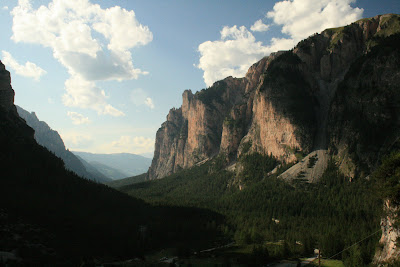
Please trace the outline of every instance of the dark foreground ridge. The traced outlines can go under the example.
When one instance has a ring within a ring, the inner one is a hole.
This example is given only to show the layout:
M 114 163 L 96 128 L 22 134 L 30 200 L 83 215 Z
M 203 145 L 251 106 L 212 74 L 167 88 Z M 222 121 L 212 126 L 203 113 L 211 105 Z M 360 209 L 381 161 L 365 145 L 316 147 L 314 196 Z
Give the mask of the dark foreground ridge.
M 0 74 L 0 85 L 9 84 L 5 87 L 0 87 L 0 97 L 3 101 L 0 106 L 0 223 L 0 251 L 7 256 L 4 262 L 8 259 L 17 264 L 39 266 L 45 264 L 54 265 L 58 264 L 77 265 L 83 262 L 104 262 L 141 257 L 153 250 L 167 247 L 186 248 L 209 247 L 212 241 L 219 236 L 216 228 L 205 228 L 209 221 L 220 221 L 222 217 L 210 211 L 191 208 L 155 207 L 116 191 L 106 186 L 82 178 L 64 168 L 64 162 L 46 149 L 35 142 L 33 129 L 26 125 L 25 121 L 19 117 L 13 102 L 14 93 L 9 83 L 9 73 L 5 70 L 4 65 L 0 63 L 2 70 Z M 200 240 L 195 244 L 190 240 Z

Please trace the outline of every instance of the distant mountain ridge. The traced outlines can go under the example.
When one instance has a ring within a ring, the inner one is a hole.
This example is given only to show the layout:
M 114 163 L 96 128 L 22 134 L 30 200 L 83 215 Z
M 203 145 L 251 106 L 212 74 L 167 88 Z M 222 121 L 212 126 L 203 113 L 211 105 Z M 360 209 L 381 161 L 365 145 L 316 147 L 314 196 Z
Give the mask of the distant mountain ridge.
M 145 173 L 148 169 L 151 163 L 151 159 L 146 157 L 134 154 L 126 153 L 100 154 L 85 152 L 72 151 L 75 155 L 81 158 L 93 166 L 104 175 L 114 180 L 134 176 Z
M 58 132 L 50 128 L 46 122 L 39 120 L 34 112 L 31 113 L 16 105 L 19 114 L 27 123 L 31 127 L 35 130 L 35 140 L 41 145 L 48 149 L 64 161 L 66 168 L 85 178 L 101 182 L 103 183 L 138 175 L 146 172 L 151 163 L 151 159 L 138 155 L 126 153 L 108 154 L 97 154 L 85 152 L 72 152 L 66 149 L 64 142 Z
M 35 130 L 35 140 L 41 145 L 45 147 L 50 151 L 63 160 L 66 168 L 74 172 L 80 176 L 88 179 L 93 180 L 100 182 L 108 182 L 112 180 L 100 173 L 95 173 L 88 171 L 84 165 L 74 154 L 67 150 L 63 141 L 61 137 L 58 132 L 50 128 L 46 122 L 39 120 L 34 112 L 31 113 L 16 105 L 17 111 L 20 116 L 25 120 L 27 124 Z
M 140 266 L 145 255 L 164 248 L 175 247 L 183 242 L 191 242 L 194 251 L 202 250 L 215 243 L 219 230 L 211 230 L 206 226 L 223 219 L 219 214 L 199 209 L 187 209 L 168 207 L 155 207 L 116 191 L 105 185 L 85 179 L 66 169 L 63 161 L 43 146 L 38 144 L 34 137 L 34 131 L 18 113 L 14 103 L 14 91 L 11 86 L 11 75 L 0 60 L 0 237 L 0 266 L 81 266 L 103 265 L 102 263 L 129 261 L 129 265 L 137 263 L 138 258 Z M 195 244 L 199 239 L 205 241 L 205 244 Z

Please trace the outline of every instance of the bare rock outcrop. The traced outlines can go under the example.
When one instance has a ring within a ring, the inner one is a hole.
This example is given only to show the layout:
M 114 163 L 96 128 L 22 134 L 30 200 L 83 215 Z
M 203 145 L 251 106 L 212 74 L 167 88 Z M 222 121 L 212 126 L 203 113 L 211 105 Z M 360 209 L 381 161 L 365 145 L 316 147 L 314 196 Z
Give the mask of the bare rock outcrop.
M 383 15 L 355 23 L 359 28 L 360 34 L 365 41 L 362 53 L 348 69 L 334 96 L 330 107 L 328 129 L 329 135 L 330 149 L 337 157 L 341 171 L 351 178 L 358 175 L 365 176 L 377 167 L 380 157 L 395 147 L 399 139 L 400 121 L 398 114 L 400 114 L 400 108 L 398 104 L 400 100 L 400 39 L 399 35 L 400 29 L 400 15 Z
M 360 62 L 368 55 L 373 55 L 376 46 L 383 45 L 382 41 L 400 32 L 400 15 L 388 14 L 358 21 L 348 26 L 327 30 L 303 40 L 291 51 L 274 53 L 251 66 L 244 78 L 235 78 L 229 77 L 208 88 L 194 94 L 189 90 L 184 92 L 182 106 L 178 109 L 171 109 L 166 121 L 157 132 L 154 158 L 148 173 L 148 179 L 158 179 L 180 170 L 206 161 L 218 155 L 224 155 L 229 163 L 233 163 L 243 154 L 256 152 L 273 155 L 282 162 L 290 163 L 297 162 L 296 153 L 308 154 L 315 152 L 323 158 L 310 173 L 309 181 L 317 181 L 324 171 L 329 154 L 334 154 L 341 162 L 342 171 L 348 170 L 349 177 L 359 173 L 352 164 L 357 161 L 348 149 L 355 144 L 352 129 L 349 136 L 341 130 L 351 128 L 355 121 L 343 123 L 345 109 L 357 106 L 362 108 L 363 104 L 357 101 L 359 96 L 355 96 L 353 103 L 342 88 L 344 83 L 362 85 L 366 79 L 371 86 L 379 82 L 380 71 L 383 71 L 387 83 L 397 88 L 394 81 L 398 81 L 398 73 L 386 73 L 384 63 Z M 368 78 L 358 77 L 354 69 L 361 64 L 366 68 L 375 63 L 381 67 L 372 67 L 372 74 Z M 399 57 L 395 50 L 391 55 L 387 55 L 387 72 L 395 65 Z M 374 112 L 362 112 L 391 119 L 388 113 L 378 115 L 378 104 L 383 102 L 377 98 L 373 101 L 377 108 Z M 379 143 L 377 153 L 381 152 L 383 146 Z M 373 162 L 377 159 L 372 157 L 366 161 Z M 344 97 L 348 104 L 343 105 Z M 390 141 L 398 136 L 394 134 Z M 396 95 L 394 88 L 391 95 Z M 299 173 L 293 172 L 292 177 Z M 384 146 L 389 147 L 391 142 Z
M 5 66 L 0 60 L 0 106 L 7 111 L 8 111 L 13 107 L 14 101 L 14 95 L 15 95 L 14 91 L 11 86 L 11 81 L 10 72 L 6 70 Z
M 18 143 L 22 144 L 34 142 L 34 133 L 33 129 L 26 125 L 25 121 L 20 118 L 14 105 L 14 97 L 15 93 L 11 85 L 11 77 L 9 71 L 7 71 L 4 64 L 0 60 L 0 117 L 1 115 L 0 124 L 0 141 L 6 140 L 12 140 Z
M 387 264 L 393 263 L 393 261 L 398 260 L 400 256 L 400 248 L 397 241 L 400 236 L 400 231 L 397 226 L 399 217 L 397 215 L 399 211 L 398 205 L 393 205 L 388 199 L 384 205 L 385 216 L 381 220 L 381 226 L 382 234 L 379 242 L 380 246 L 375 255 L 374 260 L 374 264 L 379 266 Z
M 317 101 L 315 108 L 316 130 L 312 149 L 318 151 L 324 159 L 328 151 L 323 153 L 319 150 L 329 150 L 329 154 L 334 155 L 339 164 L 339 168 L 346 176 L 367 175 L 375 167 L 378 160 L 394 143 L 398 138 L 398 121 L 396 115 L 399 111 L 392 104 L 398 97 L 399 66 L 398 61 L 398 49 L 396 49 L 396 36 L 400 31 L 400 15 L 388 14 L 358 21 L 348 26 L 334 29 L 328 29 L 299 43 L 293 51 L 306 65 L 314 80 L 308 78 L 312 94 Z M 304 172 L 301 162 L 285 173 L 280 177 L 291 179 L 302 174 L 296 171 Z M 327 161 L 323 160 L 314 167 L 319 170 L 310 175 L 306 173 L 309 181 L 316 181 L 322 174 L 324 170 L 317 165 Z M 391 114 L 386 113 L 389 109 L 393 110 Z M 372 94 L 377 96 L 371 99 Z M 376 53 L 380 50 L 386 52 Z M 302 75 L 307 78 L 307 73 Z M 372 113 L 376 118 L 371 117 Z
M 171 109 L 167 117 L 167 121 L 163 123 L 161 127 L 157 132 L 154 157 L 148 173 L 148 179 L 158 179 L 184 168 L 188 168 L 199 162 L 202 162 L 218 154 L 223 130 L 223 122 L 233 106 L 242 100 L 244 92 L 243 79 L 237 79 L 229 77 L 224 80 L 215 83 L 212 87 L 193 94 L 190 90 L 186 90 L 183 94 L 183 105 L 178 109 Z

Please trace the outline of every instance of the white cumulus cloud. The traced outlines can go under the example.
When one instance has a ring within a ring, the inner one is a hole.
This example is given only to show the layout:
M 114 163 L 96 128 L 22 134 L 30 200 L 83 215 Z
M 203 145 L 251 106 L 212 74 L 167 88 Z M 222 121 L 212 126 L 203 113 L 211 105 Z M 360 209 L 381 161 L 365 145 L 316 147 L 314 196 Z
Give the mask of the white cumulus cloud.
M 136 136 L 134 137 L 130 136 L 122 136 L 117 140 L 107 144 L 105 144 L 100 148 L 104 151 L 107 151 L 107 153 L 122 153 L 122 152 L 138 154 L 148 153 L 152 153 L 154 150 L 154 143 L 155 143 L 154 139 L 141 136 Z
M 256 21 L 250 28 L 251 31 L 256 32 L 263 32 L 268 30 L 269 29 L 269 25 L 264 24 L 261 19 L 260 19 Z
M 207 86 L 211 86 L 216 81 L 224 78 L 228 76 L 243 77 L 251 65 L 263 57 L 268 55 L 272 52 L 291 49 L 301 40 L 314 33 L 319 32 L 327 28 L 337 27 L 346 25 L 362 17 L 363 9 L 350 6 L 356 0 L 284 0 L 276 3 L 271 11 L 266 14 L 267 18 L 272 20 L 275 26 L 281 26 L 281 32 L 289 37 L 284 38 L 272 37 L 268 44 L 264 44 L 256 39 L 248 29 L 244 26 L 222 27 L 220 40 L 203 42 L 198 48 L 200 55 L 199 63 L 197 67 L 203 70 L 203 78 Z M 267 30 L 270 26 L 263 23 L 262 20 L 258 20 L 249 28 L 253 31 Z
M 270 52 L 270 50 L 260 42 L 257 42 L 254 36 L 243 26 L 238 28 L 236 25 L 232 27 L 223 27 L 220 33 L 221 35 L 221 39 L 216 41 L 207 41 L 199 45 L 198 50 L 201 54 L 198 67 L 204 71 L 203 77 L 207 86 L 211 86 L 216 81 L 224 78 L 228 76 L 241 77 L 245 74 L 249 66 Z
M 130 95 L 132 103 L 136 105 L 136 106 L 140 106 L 145 105 L 151 109 L 154 109 L 155 107 L 155 106 L 152 99 L 151 99 L 143 89 L 139 88 L 132 90 L 131 95 Z
M 78 125 L 82 124 L 86 124 L 90 122 L 89 118 L 77 112 L 74 112 L 68 111 L 67 114 L 70 118 L 71 119 L 73 124 Z
M 2 10 L 8 10 L 8 6 L 4 6 L 3 5 Z
M 297 42 L 315 33 L 317 33 L 327 28 L 343 26 L 362 18 L 363 10 L 357 7 L 353 8 L 351 4 L 357 2 L 354 0 L 288 0 L 286 1 L 282 1 L 275 4 L 273 10 L 267 13 L 267 17 L 273 20 L 274 23 L 282 26 L 282 33 L 287 34 Z
M 66 92 L 63 96 L 63 101 L 64 105 L 71 107 L 90 108 L 96 110 L 100 114 L 108 114 L 114 116 L 124 116 L 125 114 L 110 105 L 106 102 L 107 97 L 104 90 L 102 90 L 96 86 L 95 82 L 86 80 L 82 77 L 77 74 L 69 78 L 65 83 L 65 88 Z
M 13 57 L 9 52 L 2 50 L 2 62 L 8 67 L 12 69 L 16 72 L 16 74 L 26 77 L 32 78 L 36 81 L 39 81 L 41 76 L 45 75 L 47 72 L 35 64 L 31 62 L 27 61 L 24 65 L 19 64 Z
M 38 44 L 52 49 L 54 58 L 58 60 L 68 71 L 71 76 L 64 84 L 67 92 L 64 96 L 64 104 L 68 106 L 77 106 L 96 110 L 101 114 L 107 114 L 119 116 L 123 113 L 106 103 L 104 91 L 96 89 L 95 82 L 101 80 L 121 80 L 137 79 L 141 75 L 147 74 L 147 72 L 133 66 L 131 49 L 152 42 L 153 37 L 152 33 L 147 26 L 140 24 L 136 17 L 134 11 L 129 11 L 118 6 L 103 9 L 97 4 L 93 4 L 88 0 L 53 0 L 46 6 L 42 5 L 38 9 L 34 9 L 29 0 L 19 0 L 17 6 L 12 10 L 13 22 L 12 31 L 13 29 L 12 41 Z M 75 83 L 79 80 L 79 90 L 70 89 L 71 80 Z M 82 98 L 87 98 L 89 95 L 95 99 L 79 101 L 78 91 L 82 94 Z

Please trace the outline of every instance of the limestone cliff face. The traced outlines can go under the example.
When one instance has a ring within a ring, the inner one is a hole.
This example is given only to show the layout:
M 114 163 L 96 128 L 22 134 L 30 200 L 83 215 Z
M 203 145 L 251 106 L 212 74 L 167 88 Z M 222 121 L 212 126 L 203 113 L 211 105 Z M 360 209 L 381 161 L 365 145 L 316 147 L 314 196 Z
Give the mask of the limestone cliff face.
M 272 60 L 281 53 L 276 53 L 262 59 L 251 67 L 244 78 L 237 78 L 229 77 L 216 83 L 208 89 L 204 89 L 194 94 L 189 89 L 183 93 L 182 106 L 178 109 L 171 109 L 165 122 L 158 131 L 156 137 L 155 151 L 153 161 L 148 173 L 148 179 L 154 179 L 160 178 L 184 168 L 188 168 L 196 164 L 200 164 L 219 154 L 224 154 L 230 162 L 235 160 L 240 142 L 246 133 L 252 118 L 252 107 L 255 89 L 258 85 L 261 77 L 268 67 Z
M 230 77 L 222 81 L 216 82 L 212 87 L 193 94 L 189 89 L 183 93 L 183 103 L 180 109 L 171 109 L 167 117 L 167 121 L 163 123 L 156 136 L 155 151 L 153 161 L 148 173 L 148 178 L 153 179 L 161 178 L 167 175 L 175 172 L 181 169 L 190 167 L 197 163 L 206 161 L 219 153 L 223 128 L 223 122 L 225 118 L 229 113 L 233 105 L 241 101 L 244 93 L 243 79 L 237 79 Z
M 385 203 L 384 208 L 386 216 L 381 219 L 381 226 L 382 234 L 379 243 L 382 246 L 377 251 L 374 258 L 374 264 L 380 266 L 383 264 L 389 264 L 396 260 L 398 260 L 400 256 L 400 249 L 397 241 L 400 236 L 400 231 L 396 225 L 398 222 L 398 218 L 396 214 L 398 214 L 399 209 L 398 205 L 393 205 L 388 199 Z
M 300 151 L 306 154 L 316 150 L 322 155 L 328 155 L 325 151 L 329 148 L 331 154 L 337 155 L 341 163 L 340 167 L 343 172 L 352 177 L 357 173 L 354 162 L 367 164 L 366 172 L 371 171 L 380 155 L 389 149 L 398 138 L 398 118 L 399 111 L 394 103 L 398 102 L 399 66 L 399 46 L 396 39 L 400 31 L 400 16 L 389 14 L 361 20 L 348 26 L 334 29 L 328 29 L 301 42 L 291 51 L 286 52 L 273 60 L 266 72 L 261 76 L 252 105 L 252 121 L 250 129 L 239 146 L 247 149 L 251 143 L 250 150 L 273 155 L 284 162 L 292 162 L 296 161 L 293 151 Z M 321 172 L 313 172 L 314 177 L 308 177 L 310 181 L 315 181 L 325 169 L 318 166 Z M 351 93 L 358 90 L 350 90 L 350 83 L 353 87 L 364 88 L 356 93 Z M 357 125 L 369 124 L 371 128 L 367 128 L 353 127 Z M 355 157 L 353 151 L 357 150 L 354 146 L 359 147 Z M 364 75 L 358 75 L 362 70 L 366 70 Z M 369 147 L 376 143 L 378 144 L 368 151 Z M 356 136 L 365 136 L 362 141 Z M 373 99 L 368 91 L 376 95 Z M 362 113 L 358 118 L 353 115 Z M 343 124 L 344 117 L 348 121 Z M 370 140 L 377 139 L 375 143 Z
M 363 38 L 367 40 L 362 48 L 363 54 L 355 60 L 348 69 L 343 80 L 339 85 L 333 100 L 329 114 L 329 123 L 328 128 L 329 132 L 330 148 L 338 157 L 343 172 L 351 177 L 358 175 L 366 175 L 378 165 L 380 157 L 398 145 L 400 125 L 400 105 L 400 54 L 400 16 L 392 15 L 385 15 L 376 17 L 363 23 L 359 22 L 360 28 Z M 373 37 L 368 40 L 367 36 Z
M 293 152 L 295 149 L 308 151 L 312 148 L 316 122 L 315 121 L 314 110 L 315 102 L 312 92 L 312 81 L 307 81 L 308 73 L 300 59 L 296 55 L 291 52 L 284 52 L 271 63 L 266 72 L 261 77 L 254 94 L 254 98 L 252 102 L 252 118 L 249 130 L 241 142 L 239 153 L 256 152 L 267 154 L 271 154 L 283 161 L 290 162 L 296 159 Z M 246 148 L 250 146 L 250 150 Z
M 387 122 L 394 119 L 383 110 L 379 111 L 379 105 L 385 102 L 386 110 L 393 109 L 388 102 L 391 96 L 397 95 L 398 73 L 389 71 L 397 64 L 399 56 L 394 50 L 379 62 L 365 62 L 364 67 L 372 72 L 363 83 L 364 77 L 359 77 L 355 70 L 368 55 L 372 56 L 384 40 L 400 32 L 400 16 L 388 14 L 358 21 L 348 26 L 324 31 L 300 42 L 293 50 L 271 54 L 253 65 L 244 78 L 237 79 L 230 77 L 216 83 L 211 87 L 194 94 L 190 91 L 184 91 L 182 107 L 171 110 L 166 121 L 157 133 L 155 155 L 148 173 L 148 179 L 156 179 L 203 162 L 218 155 L 224 155 L 228 162 L 235 162 L 240 155 L 247 153 L 258 152 L 275 156 L 283 162 L 296 162 L 295 152 L 307 154 L 317 150 L 322 155 L 335 154 L 346 163 L 341 165 L 342 171 L 354 160 L 348 148 L 356 140 L 353 133 L 342 133 L 342 129 L 349 129 L 353 122 L 348 122 L 342 128 L 343 112 L 351 107 L 356 107 L 369 116 L 387 118 Z M 365 84 L 379 86 L 379 90 L 390 86 L 384 100 L 381 96 L 371 100 L 376 108 L 372 111 L 367 111 L 362 103 L 363 95 L 359 94 L 349 99 L 345 89 L 341 89 L 345 82 L 359 87 Z M 385 86 L 379 85 L 382 78 Z M 321 173 L 325 168 L 319 165 Z M 376 151 L 380 151 L 382 143 Z M 389 140 L 395 140 L 396 135 Z M 383 72 L 384 77 L 379 78 Z M 369 161 L 374 162 L 372 157 Z

